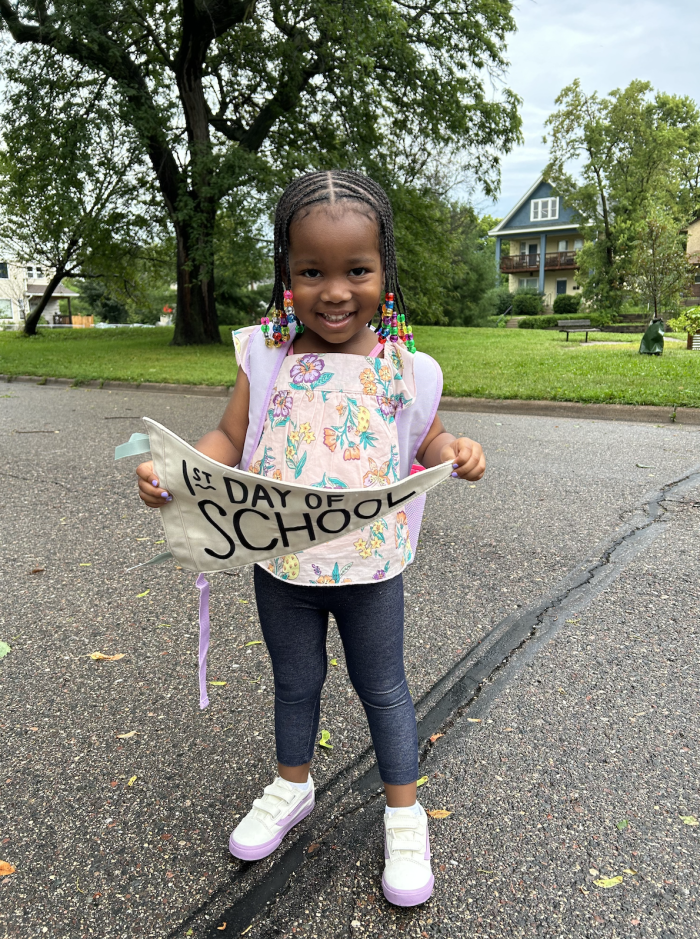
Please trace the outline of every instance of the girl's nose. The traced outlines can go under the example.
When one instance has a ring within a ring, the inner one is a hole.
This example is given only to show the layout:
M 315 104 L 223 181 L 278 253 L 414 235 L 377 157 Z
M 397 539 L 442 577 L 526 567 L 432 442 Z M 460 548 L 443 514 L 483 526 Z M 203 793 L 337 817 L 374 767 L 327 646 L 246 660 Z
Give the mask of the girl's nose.
M 322 302 L 338 304 L 344 302 L 346 302 L 352 298 L 352 293 L 347 282 L 344 278 L 338 278 L 327 281 L 320 296 Z

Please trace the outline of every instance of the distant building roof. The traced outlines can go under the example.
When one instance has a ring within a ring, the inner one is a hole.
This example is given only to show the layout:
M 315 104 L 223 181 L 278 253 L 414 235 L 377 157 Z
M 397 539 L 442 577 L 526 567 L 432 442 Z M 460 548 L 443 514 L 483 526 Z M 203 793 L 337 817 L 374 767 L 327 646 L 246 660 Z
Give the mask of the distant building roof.
M 497 226 L 488 232 L 489 236 L 502 236 L 526 234 L 531 235 L 548 231 L 553 232 L 579 229 L 579 226 L 571 210 L 559 201 L 559 213 L 557 219 L 541 219 L 536 221 L 531 219 L 530 206 L 530 199 L 545 199 L 551 196 L 553 188 L 541 175 L 513 208 Z
M 56 298 L 70 298 L 79 296 L 79 294 L 62 284 L 54 290 L 52 296 Z M 43 296 L 45 290 L 47 285 L 27 283 L 26 293 L 31 296 Z

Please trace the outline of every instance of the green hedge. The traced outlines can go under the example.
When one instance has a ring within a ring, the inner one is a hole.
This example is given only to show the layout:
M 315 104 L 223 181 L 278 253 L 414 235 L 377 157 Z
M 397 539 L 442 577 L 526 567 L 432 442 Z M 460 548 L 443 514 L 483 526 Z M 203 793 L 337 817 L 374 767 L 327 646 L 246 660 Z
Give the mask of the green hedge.
M 595 327 L 599 328 L 610 323 L 610 316 L 591 314 L 584 314 L 572 317 L 552 315 L 534 316 L 526 317 L 520 321 L 519 328 L 524 329 L 545 329 L 556 328 L 559 320 L 566 319 L 586 319 L 590 320 L 591 327 Z
M 514 316 L 524 315 L 527 316 L 536 316 L 542 312 L 544 307 L 543 302 L 543 297 L 534 291 L 524 290 L 522 291 L 517 291 L 513 297 L 512 312 Z

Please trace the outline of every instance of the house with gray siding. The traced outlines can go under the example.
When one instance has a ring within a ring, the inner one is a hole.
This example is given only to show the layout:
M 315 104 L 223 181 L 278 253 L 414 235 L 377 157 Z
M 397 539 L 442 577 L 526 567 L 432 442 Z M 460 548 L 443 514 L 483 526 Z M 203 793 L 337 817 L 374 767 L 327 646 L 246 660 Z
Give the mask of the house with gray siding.
M 563 204 L 561 198 L 554 194 L 552 185 L 540 177 L 501 222 L 488 234 L 496 239 L 496 259 L 498 284 L 502 273 L 508 274 L 510 291 L 521 288 L 532 289 L 543 295 L 546 306 L 551 307 L 558 294 L 576 294 L 579 289 L 574 280 L 578 267 L 577 253 L 583 246 L 584 240 L 573 211 Z M 508 255 L 502 250 L 505 242 L 511 247 Z

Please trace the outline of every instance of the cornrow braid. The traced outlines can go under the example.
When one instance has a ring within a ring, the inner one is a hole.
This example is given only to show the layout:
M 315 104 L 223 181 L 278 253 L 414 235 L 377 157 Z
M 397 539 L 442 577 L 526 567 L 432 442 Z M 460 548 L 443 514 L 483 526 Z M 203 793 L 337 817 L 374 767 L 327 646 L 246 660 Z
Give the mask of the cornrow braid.
M 289 232 L 292 221 L 301 212 L 319 204 L 336 205 L 342 202 L 354 202 L 367 207 L 378 222 L 380 254 L 383 266 L 387 301 L 382 308 L 382 316 L 377 331 L 382 342 L 392 332 L 403 340 L 411 351 L 415 349 L 412 333 L 408 324 L 408 312 L 399 281 L 394 234 L 393 214 L 390 202 L 383 188 L 372 179 L 354 171 L 331 170 L 314 172 L 298 177 L 285 189 L 277 205 L 274 228 L 274 280 L 273 295 L 266 311 L 283 309 L 285 286 L 290 290 L 291 278 L 289 255 Z M 394 302 L 398 309 L 394 311 Z

